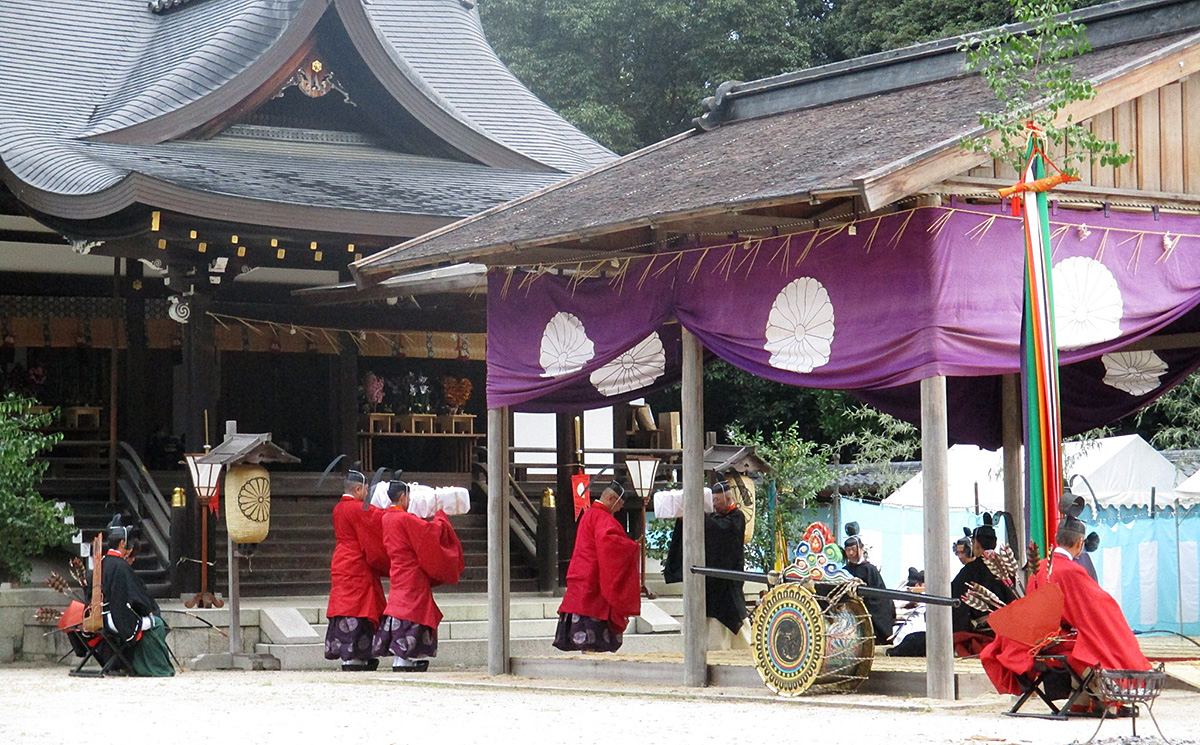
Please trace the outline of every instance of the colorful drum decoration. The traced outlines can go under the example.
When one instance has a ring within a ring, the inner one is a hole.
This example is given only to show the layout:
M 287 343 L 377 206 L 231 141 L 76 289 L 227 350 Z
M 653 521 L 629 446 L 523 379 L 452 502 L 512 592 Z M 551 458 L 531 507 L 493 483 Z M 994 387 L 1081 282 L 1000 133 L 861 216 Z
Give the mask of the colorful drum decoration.
M 781 696 L 800 696 L 816 682 L 826 657 L 827 642 L 826 623 L 815 596 L 801 584 L 785 584 L 770 590 L 755 610 L 752 621 L 753 654 L 758 672 L 766 685 Z
M 824 692 L 853 692 L 866 680 L 871 670 L 874 654 L 875 637 L 871 619 L 862 600 L 856 596 L 843 597 L 831 604 L 818 594 L 818 602 L 822 606 L 826 624 L 826 650 L 819 676 L 812 686 Z

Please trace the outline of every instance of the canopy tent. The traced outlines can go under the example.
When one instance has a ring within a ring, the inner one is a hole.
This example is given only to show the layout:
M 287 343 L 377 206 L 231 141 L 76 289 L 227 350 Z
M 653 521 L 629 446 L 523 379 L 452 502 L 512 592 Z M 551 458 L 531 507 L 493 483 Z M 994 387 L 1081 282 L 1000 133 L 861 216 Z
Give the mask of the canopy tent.
M 789 235 L 687 247 L 672 251 L 570 266 L 575 274 L 563 277 L 547 267 L 538 270 L 494 269 L 488 275 L 488 406 L 537 411 L 591 408 L 639 397 L 679 379 L 678 325 L 687 328 L 713 354 L 757 376 L 801 386 L 851 390 L 875 406 L 913 423 L 919 421 L 918 380 L 935 375 L 947 375 L 950 439 L 992 448 L 1001 444 L 999 375 L 1018 371 L 1022 281 L 1021 222 L 1001 206 L 955 205 L 913 209 Z M 1200 265 L 1187 257 L 1200 245 L 1200 218 L 1165 214 L 1153 222 L 1140 215 L 1059 210 L 1052 220 L 1057 330 L 1060 349 L 1064 435 L 1078 434 L 1127 415 L 1148 403 L 1200 366 L 1200 350 L 1189 348 L 1138 349 L 1135 342 L 1151 334 L 1200 331 Z
M 1176 486 L 1174 490 L 1174 498 L 1178 498 L 1181 504 L 1193 504 L 1200 503 L 1200 470 L 1198 472 L 1189 477 Z M 1166 501 L 1172 497 L 1166 497 L 1163 501 Z
M 1091 507 L 1135 507 L 1149 505 L 1151 487 L 1165 504 L 1176 490 L 1176 467 L 1137 434 L 1064 443 L 1064 471 L 1071 484 L 1071 493 L 1084 498 Z M 968 445 L 956 445 L 948 449 L 949 509 L 971 509 L 976 506 L 975 493 L 978 488 L 978 507 L 986 512 L 1004 509 L 1002 454 Z M 919 472 L 881 502 L 885 505 L 897 507 L 920 507 L 923 502 L 923 478 Z M 1197 480 L 1197 494 L 1190 495 L 1190 501 L 1200 501 L 1200 480 Z M 1084 479 L 1073 479 L 1078 474 Z
M 994 511 L 1003 510 L 1004 500 L 1003 466 L 1001 453 L 982 449 L 973 445 L 953 445 L 947 452 L 949 506 L 950 510 L 973 509 L 977 506 L 984 511 Z M 922 507 L 923 501 L 923 473 L 917 473 L 881 502 L 886 507 Z
M 1128 435 L 1083 442 L 1064 443 L 1064 469 L 1072 493 L 1085 498 L 1090 507 L 1139 507 L 1149 505 L 1152 488 L 1164 502 L 1169 499 L 1178 479 L 1175 466 L 1138 435 Z M 1073 479 L 1078 474 L 1084 479 Z

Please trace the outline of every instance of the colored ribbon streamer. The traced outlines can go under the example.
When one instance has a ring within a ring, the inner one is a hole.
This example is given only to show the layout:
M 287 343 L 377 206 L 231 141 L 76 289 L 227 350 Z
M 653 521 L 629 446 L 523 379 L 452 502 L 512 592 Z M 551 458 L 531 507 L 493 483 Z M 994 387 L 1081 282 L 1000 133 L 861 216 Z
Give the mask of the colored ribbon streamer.
M 1022 208 L 1025 238 L 1024 304 L 1022 317 L 1021 368 L 1025 455 L 1025 496 L 1029 537 L 1049 553 L 1057 523 L 1058 502 L 1062 492 L 1061 425 L 1059 373 L 1054 321 L 1048 206 L 1045 189 L 1017 188 L 1016 193 L 1025 192 Z M 1023 176 L 1019 185 L 1042 185 L 1050 182 L 1045 173 L 1046 159 L 1042 150 L 1043 140 L 1036 129 L 1031 129 Z

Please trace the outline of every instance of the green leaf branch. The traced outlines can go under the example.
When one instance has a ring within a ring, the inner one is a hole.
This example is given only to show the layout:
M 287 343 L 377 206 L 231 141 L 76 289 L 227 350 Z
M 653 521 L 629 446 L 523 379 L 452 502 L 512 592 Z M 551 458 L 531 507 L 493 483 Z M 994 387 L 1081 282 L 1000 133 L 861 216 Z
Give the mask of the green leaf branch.
M 1103 166 L 1119 166 L 1131 161 L 1132 155 L 1121 152 L 1119 142 L 1100 138 L 1063 111 L 1073 103 L 1093 99 L 1097 93 L 1089 81 L 1076 78 L 1070 60 L 1090 50 L 1084 26 L 1065 16 L 1071 5 L 1060 0 L 1012 0 L 1015 19 L 1026 27 L 1005 26 L 991 34 L 970 36 L 958 48 L 966 54 L 966 71 L 979 73 L 1002 106 L 999 110 L 978 112 L 979 123 L 987 130 L 983 135 L 963 139 L 960 144 L 967 150 L 986 153 L 1009 163 L 1019 172 L 1023 169 L 1027 121 L 1040 127 L 1053 150 L 1065 144 L 1066 156 L 1058 166 L 1068 173 L 1078 174 L 1078 165 L 1097 163 Z

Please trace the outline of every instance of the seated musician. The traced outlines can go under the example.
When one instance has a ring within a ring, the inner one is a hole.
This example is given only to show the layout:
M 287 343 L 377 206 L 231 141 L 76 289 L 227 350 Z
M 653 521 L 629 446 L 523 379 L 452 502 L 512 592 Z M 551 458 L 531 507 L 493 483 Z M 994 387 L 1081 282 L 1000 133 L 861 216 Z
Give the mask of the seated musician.
M 1075 559 L 1083 550 L 1085 528 L 1076 517 L 1065 516 L 1056 534 L 1057 546 L 1030 583 L 1030 593 L 1050 582 L 1062 589 L 1063 607 L 1061 618 L 1062 632 L 1040 650 L 1001 634 L 981 652 L 981 663 L 998 692 L 1016 694 L 1023 693 L 1019 678 L 1033 671 L 1035 653 L 1065 654 L 1068 664 L 1083 677 L 1089 669 L 1149 670 L 1151 666 L 1141 650 L 1116 601 L 1094 581 Z M 1066 698 L 1069 691 L 1049 692 L 1052 698 Z
M 101 583 L 104 625 L 108 636 L 116 643 L 132 667 L 131 674 L 152 677 L 166 677 L 175 675 L 166 641 L 168 630 L 161 617 L 159 606 L 150 594 L 144 582 L 135 572 L 125 557 L 131 542 L 131 528 L 121 525 L 120 515 L 116 515 L 108 527 L 105 553 L 101 565 Z
M 979 584 L 995 595 L 1004 603 L 1009 603 L 1015 599 L 1014 591 L 995 575 L 984 560 L 985 552 L 995 551 L 997 538 L 994 526 L 989 521 L 973 530 L 970 555 L 976 557 L 965 563 L 951 583 L 951 597 L 959 598 L 967 592 L 971 583 Z M 966 633 L 980 634 L 989 637 L 993 635 L 987 624 L 988 612 L 970 607 L 964 603 L 952 609 L 953 630 L 955 634 Z

